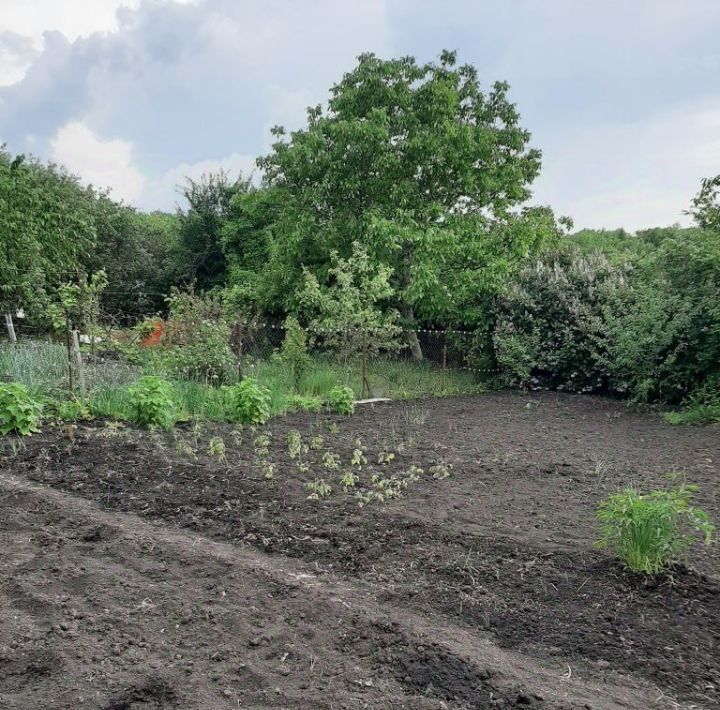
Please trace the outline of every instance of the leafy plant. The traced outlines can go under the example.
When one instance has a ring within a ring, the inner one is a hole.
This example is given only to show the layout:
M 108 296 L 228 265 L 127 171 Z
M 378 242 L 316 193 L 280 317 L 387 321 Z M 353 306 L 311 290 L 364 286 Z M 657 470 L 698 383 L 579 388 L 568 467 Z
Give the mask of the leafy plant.
M 129 389 L 131 413 L 131 418 L 137 423 L 144 426 L 157 426 L 168 429 L 172 427 L 176 420 L 176 407 L 174 399 L 174 390 L 170 383 L 158 376 L 143 376 Z
M 348 415 L 353 413 L 355 409 L 354 394 L 351 388 L 347 386 L 337 386 L 330 390 L 327 396 L 327 403 L 336 413 Z
M 689 504 L 698 487 L 684 484 L 672 489 L 655 491 L 643 495 L 631 487 L 612 495 L 598 506 L 597 515 L 602 525 L 598 546 L 610 548 L 633 571 L 649 574 L 656 574 L 662 571 L 683 552 L 691 546 L 697 533 L 701 534 L 708 545 L 712 540 L 714 526 L 708 522 L 708 516 L 704 511 Z
M 247 424 L 263 424 L 270 418 L 271 410 L 271 397 L 268 389 L 259 385 L 254 379 L 246 378 L 231 389 L 232 410 L 235 420 Z
M 224 462 L 226 459 L 226 447 L 223 439 L 219 436 L 215 436 L 210 439 L 208 449 L 208 454 L 212 457 L 218 458 L 219 460 Z
M 329 471 L 338 470 L 341 465 L 341 460 L 339 455 L 330 451 L 326 451 L 322 458 L 323 467 Z
M 5 435 L 12 431 L 25 436 L 37 431 L 42 411 L 42 405 L 32 397 L 25 386 L 19 383 L 0 383 L 0 434 Z
M 326 497 L 332 492 L 331 486 L 323 479 L 315 479 L 314 481 L 305 483 L 305 488 L 313 492 L 308 496 L 308 500 L 317 500 L 321 498 Z
M 308 448 L 306 444 L 304 444 L 300 432 L 296 430 L 288 431 L 287 437 L 288 453 L 291 459 L 297 459 L 302 453 L 306 452 Z

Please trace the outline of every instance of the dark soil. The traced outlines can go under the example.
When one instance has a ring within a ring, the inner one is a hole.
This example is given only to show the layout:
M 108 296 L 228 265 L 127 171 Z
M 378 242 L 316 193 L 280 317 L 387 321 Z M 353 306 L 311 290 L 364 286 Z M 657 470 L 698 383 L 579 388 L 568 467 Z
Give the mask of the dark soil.
M 708 708 L 720 706 L 720 561 L 716 547 L 694 547 L 684 564 L 653 580 L 629 573 L 596 546 L 595 506 L 612 491 L 629 484 L 650 490 L 682 477 L 699 485 L 698 503 L 719 520 L 720 428 L 673 428 L 656 416 L 631 413 L 618 403 L 587 397 L 502 394 L 378 405 L 361 409 L 353 416 L 295 415 L 276 419 L 256 431 L 225 426 L 184 427 L 172 433 L 152 433 L 100 423 L 83 424 L 73 433 L 51 428 L 3 454 L 0 464 L 0 604 L 0 707 L 17 708 L 498 708 Z M 370 477 L 404 478 L 413 465 L 422 468 L 395 499 L 358 504 L 355 493 L 375 490 Z M 287 433 L 294 430 L 322 445 L 302 455 L 306 472 L 288 454 Z M 358 439 L 367 459 L 354 488 L 344 492 L 338 479 L 348 469 Z M 258 463 L 256 436 L 270 433 L 271 480 Z M 333 487 L 329 496 L 309 501 L 306 483 L 320 477 Z M 328 471 L 322 464 L 327 451 L 340 456 L 341 468 Z M 218 455 L 217 436 L 224 441 L 225 459 Z

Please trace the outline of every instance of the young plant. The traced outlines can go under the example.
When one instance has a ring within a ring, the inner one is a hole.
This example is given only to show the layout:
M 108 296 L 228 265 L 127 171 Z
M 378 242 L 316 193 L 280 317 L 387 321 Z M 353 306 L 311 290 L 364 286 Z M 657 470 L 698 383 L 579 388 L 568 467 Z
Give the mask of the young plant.
M 20 435 L 25 436 L 38 431 L 42 410 L 42 405 L 32 397 L 25 386 L 19 383 L 0 383 L 0 434 L 5 435 L 12 431 Z
M 275 464 L 264 458 L 260 458 L 257 462 L 261 472 L 266 480 L 272 480 L 274 476 L 275 468 Z
M 172 428 L 176 420 L 176 409 L 174 399 L 174 392 L 170 383 L 157 376 L 143 376 L 129 389 L 132 420 L 143 426 L 157 426 L 168 429 Z
M 447 465 L 443 464 L 437 464 L 430 467 L 429 471 L 432 475 L 434 479 L 441 480 L 448 478 L 451 474 L 452 464 Z
M 309 448 L 313 450 L 317 450 L 323 447 L 324 441 L 324 437 L 318 435 L 311 438 L 309 444 Z
M 340 414 L 348 415 L 353 414 L 355 407 L 353 390 L 347 386 L 336 386 L 330 390 L 327 396 L 327 404 L 332 410 Z
M 306 444 L 303 444 L 302 437 L 299 431 L 293 430 L 287 434 L 288 454 L 292 460 L 299 458 L 301 454 L 306 453 L 308 448 Z
M 269 390 L 259 385 L 255 380 L 247 378 L 231 389 L 231 406 L 235 420 L 247 424 L 263 424 L 270 418 L 271 410 L 271 396 Z
M 329 471 L 334 471 L 339 469 L 341 465 L 341 460 L 339 455 L 334 453 L 328 450 L 323 456 L 322 463 L 325 469 Z
M 682 553 L 692 545 L 698 532 L 709 545 L 712 541 L 714 526 L 709 523 L 707 513 L 689 504 L 697 486 L 684 484 L 672 489 L 654 491 L 645 495 L 629 488 L 612 495 L 598 506 L 597 515 L 601 523 L 601 535 L 597 546 L 610 548 L 627 567 L 637 572 L 653 575 L 661 572 Z
M 358 447 L 354 449 L 351 460 L 351 465 L 360 468 L 367 463 L 367 459 L 365 455 L 364 450 L 360 446 L 356 446 Z M 356 444 L 360 444 L 359 440 Z
M 350 470 L 345 472 L 340 478 L 340 482 L 343 488 L 343 491 L 347 492 L 350 489 L 354 489 L 359 480 L 359 476 Z
M 317 500 L 321 498 L 326 497 L 332 492 L 331 486 L 323 479 L 315 479 L 315 481 L 305 483 L 305 488 L 313 492 L 308 496 L 308 500 Z
M 288 316 L 285 321 L 285 337 L 282 344 L 281 353 L 282 360 L 290 369 L 292 373 L 293 386 L 296 391 L 299 389 L 303 376 L 312 362 L 312 360 L 308 353 L 307 344 L 307 337 L 305 332 L 296 318 L 292 316 Z
M 256 455 L 261 456 L 267 456 L 269 452 L 269 448 L 271 441 L 271 436 L 268 434 L 259 434 L 254 440 L 254 447 Z
M 208 454 L 212 457 L 216 458 L 221 461 L 226 461 L 226 449 L 224 441 L 221 436 L 214 436 L 209 440 Z

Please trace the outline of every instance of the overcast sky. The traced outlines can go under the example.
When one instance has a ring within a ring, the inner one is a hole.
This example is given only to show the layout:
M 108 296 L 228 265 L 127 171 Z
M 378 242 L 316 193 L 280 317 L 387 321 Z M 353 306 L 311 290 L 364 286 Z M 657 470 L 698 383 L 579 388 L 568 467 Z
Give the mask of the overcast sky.
M 271 125 L 301 128 L 306 106 L 325 101 L 329 87 L 354 65 L 356 55 L 370 50 L 384 57 L 412 54 L 422 61 L 436 58 L 442 48 L 457 49 L 459 61 L 474 63 L 485 87 L 498 79 L 507 80 L 534 145 L 543 151 L 543 170 L 534 188 L 533 203 L 550 204 L 557 213 L 572 216 L 577 227 L 640 228 L 688 221 L 682 214 L 703 177 L 720 173 L 720 0 L 198 0 L 0 0 L 0 140 L 13 152 L 29 152 L 64 164 L 88 183 L 111 186 L 114 196 L 144 209 L 173 209 L 182 177 L 220 168 L 248 171 L 269 146 Z

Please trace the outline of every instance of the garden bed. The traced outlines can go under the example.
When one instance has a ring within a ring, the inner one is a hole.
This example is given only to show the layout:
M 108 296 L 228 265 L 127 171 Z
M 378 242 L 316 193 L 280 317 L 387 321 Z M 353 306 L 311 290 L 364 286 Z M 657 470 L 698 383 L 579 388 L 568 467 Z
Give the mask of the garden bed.
M 353 416 L 302 414 L 276 418 L 256 430 L 216 424 L 185 425 L 168 434 L 94 422 L 69 433 L 65 427 L 47 428 L 14 451 L 5 444 L 0 481 L 2 527 L 0 693 L 10 708 L 102 707 L 107 708 L 367 707 L 448 708 L 523 707 L 569 708 L 714 707 L 720 702 L 720 564 L 716 548 L 698 548 L 666 577 L 648 581 L 630 573 L 595 547 L 597 502 L 620 487 L 633 484 L 647 490 L 667 484 L 667 474 L 681 472 L 701 488 L 700 503 L 717 522 L 720 429 L 671 427 L 656 416 L 633 414 L 617 403 L 580 396 L 500 394 L 366 405 Z M 359 447 L 366 459 L 353 486 L 344 491 L 338 480 Z M 299 455 L 307 471 L 289 454 L 287 434 L 295 431 L 315 447 Z M 270 433 L 271 480 L 258 464 L 257 436 Z M 380 502 L 371 475 L 398 483 L 399 497 Z M 306 484 L 320 478 L 333 489 L 311 501 Z M 328 452 L 340 458 L 341 468 L 328 471 L 322 460 Z

